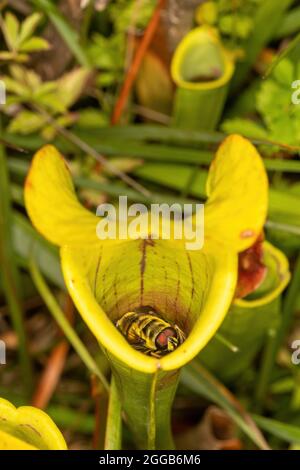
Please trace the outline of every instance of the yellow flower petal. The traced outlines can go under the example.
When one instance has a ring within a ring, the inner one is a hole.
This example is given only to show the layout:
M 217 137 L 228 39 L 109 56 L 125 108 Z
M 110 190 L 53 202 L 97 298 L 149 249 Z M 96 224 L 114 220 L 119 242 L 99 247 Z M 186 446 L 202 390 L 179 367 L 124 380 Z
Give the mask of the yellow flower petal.
M 27 211 L 32 222 L 38 231 L 54 244 L 61 245 L 65 243 L 88 243 L 97 241 L 96 232 L 96 226 L 99 221 L 97 217 L 87 210 L 80 204 L 74 191 L 74 187 L 70 173 L 66 163 L 62 156 L 53 146 L 47 145 L 37 152 L 33 160 L 25 185 L 25 203 Z
M 261 158 L 254 146 L 246 139 L 238 135 L 233 135 L 226 138 L 219 148 L 210 168 L 207 183 L 207 189 L 208 201 L 205 207 L 205 228 L 206 238 L 216 238 L 230 249 L 237 251 L 243 251 L 253 244 L 261 232 L 267 216 L 268 198 L 268 182 L 266 172 Z
M 23 406 L 17 409 L 8 401 L 0 398 L 0 449 L 26 449 L 35 448 L 41 450 L 65 450 L 67 447 L 62 435 L 56 426 L 47 414 L 40 410 L 30 406 Z

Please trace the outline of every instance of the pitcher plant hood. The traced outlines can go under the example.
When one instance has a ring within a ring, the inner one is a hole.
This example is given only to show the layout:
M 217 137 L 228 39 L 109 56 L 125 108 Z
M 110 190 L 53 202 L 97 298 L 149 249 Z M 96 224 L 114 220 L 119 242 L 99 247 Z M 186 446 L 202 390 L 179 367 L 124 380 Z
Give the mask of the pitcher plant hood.
M 29 406 L 24 406 L 17 408 L 8 401 L 4 399 L 0 398 L 0 450 L 66 450 L 67 448 L 64 438 L 54 423 L 46 413 L 36 408 Z
M 207 185 L 208 200 L 205 206 L 205 240 L 202 250 L 188 251 L 183 242 L 175 239 L 152 239 L 149 233 L 139 239 L 131 240 L 98 240 L 96 231 L 99 218 L 81 205 L 76 196 L 70 172 L 65 161 L 54 146 L 45 146 L 35 154 L 25 185 L 25 204 L 30 218 L 37 230 L 53 243 L 60 246 L 62 268 L 67 287 L 80 313 L 106 353 L 111 357 L 131 368 L 144 373 L 155 373 L 158 369 L 164 371 L 177 370 L 196 356 L 212 337 L 222 322 L 230 306 L 236 286 L 238 253 L 252 245 L 261 232 L 267 214 L 268 194 L 268 183 L 263 163 L 256 149 L 249 141 L 238 135 L 233 135 L 226 138 L 219 148 L 211 165 Z M 116 321 L 127 312 L 139 307 L 149 305 L 163 314 L 165 319 L 178 325 L 186 333 L 186 341 L 173 352 L 159 359 L 148 356 L 134 349 L 115 327 Z

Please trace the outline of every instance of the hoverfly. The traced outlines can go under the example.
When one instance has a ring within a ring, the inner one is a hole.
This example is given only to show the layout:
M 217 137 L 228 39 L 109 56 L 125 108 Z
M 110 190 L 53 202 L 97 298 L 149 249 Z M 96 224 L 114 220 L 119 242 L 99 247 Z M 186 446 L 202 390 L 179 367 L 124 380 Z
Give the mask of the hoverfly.
M 137 350 L 150 356 L 159 358 L 173 351 L 185 341 L 185 335 L 179 327 L 175 324 L 171 324 L 162 319 L 153 309 L 147 307 L 126 313 L 116 322 L 116 326 L 131 345 Z

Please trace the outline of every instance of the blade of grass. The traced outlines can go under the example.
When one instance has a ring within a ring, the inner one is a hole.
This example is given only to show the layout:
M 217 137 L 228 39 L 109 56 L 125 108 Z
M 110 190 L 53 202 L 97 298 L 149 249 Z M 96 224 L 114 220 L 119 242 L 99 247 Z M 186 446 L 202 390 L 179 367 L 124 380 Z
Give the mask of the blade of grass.
M 72 133 L 71 137 L 69 131 L 61 130 L 61 134 L 69 133 L 66 137 L 69 142 L 64 139 L 58 138 L 55 143 L 58 149 L 63 153 L 73 153 L 75 149 L 79 147 L 83 152 L 94 156 L 96 160 L 99 160 L 99 153 L 109 156 L 140 158 L 151 161 L 185 164 L 208 165 L 211 163 L 214 152 L 207 150 L 188 147 L 180 147 L 180 140 L 175 147 L 176 141 L 174 141 L 174 145 L 166 145 L 140 142 L 138 138 L 134 140 L 117 137 L 101 137 L 100 133 L 97 134 L 88 132 L 84 135 L 78 132 Z M 265 167 L 269 171 L 277 171 L 295 173 L 300 173 L 300 161 L 284 159 L 280 160 L 264 158 Z M 17 142 L 32 151 L 36 151 L 47 142 L 39 137 L 24 139 L 25 137 L 8 134 L 6 135 L 8 142 Z M 125 181 L 124 175 L 116 174 L 116 168 L 111 168 L 111 172 L 122 179 L 130 186 L 135 187 L 137 182 L 127 181 L 130 177 Z M 102 156 L 100 163 L 106 166 L 114 166 L 108 162 L 105 163 Z M 17 165 L 15 158 L 13 165 L 18 166 L 22 171 L 22 164 Z M 136 130 L 136 136 L 140 132 L 138 126 Z M 134 188 L 141 192 L 141 189 Z M 81 135 L 85 140 L 81 140 Z
M 48 0 L 31 0 L 31 3 L 37 8 L 43 12 L 48 17 L 55 27 L 60 35 L 64 40 L 75 57 L 80 65 L 89 68 L 90 66 L 90 61 L 84 49 L 80 44 L 79 35 L 69 24 L 63 16 L 59 11 L 54 3 Z
M 105 439 L 105 450 L 122 450 L 122 417 L 121 402 L 118 393 L 114 378 L 112 378 L 110 389 L 109 403 L 108 410 L 106 430 Z
M 104 140 L 127 140 L 150 142 L 158 142 L 168 144 L 180 145 L 190 147 L 209 145 L 216 145 L 220 143 L 226 138 L 227 134 L 214 131 L 199 131 L 183 129 L 177 129 L 160 125 L 135 124 L 123 126 L 116 126 L 108 128 L 93 129 L 89 129 L 88 134 L 92 137 Z M 291 152 L 300 152 L 300 146 L 293 146 L 283 143 L 267 139 L 255 138 L 248 138 L 253 144 L 258 145 L 275 146 Z M 76 135 L 87 135 L 87 131 L 76 127 Z
M 95 417 L 95 425 L 93 433 L 93 450 L 99 450 L 104 449 L 105 441 L 106 424 L 107 418 L 109 397 L 98 378 L 95 376 L 91 376 L 91 386 L 92 390 L 91 393 L 94 400 L 95 405 L 95 409 L 94 413 Z
M 15 260 L 12 242 L 12 217 L 10 195 L 10 186 L 8 171 L 6 161 L 6 155 L 4 146 L 0 143 L 0 237 L 0 272 L 4 289 L 5 296 L 9 307 L 13 325 L 17 335 L 19 344 L 18 346 L 22 379 L 24 385 L 25 391 L 28 396 L 31 394 L 33 382 L 32 369 L 31 362 L 27 347 L 27 342 L 25 330 L 23 314 L 20 299 L 20 284 L 19 275 Z
M 78 127 L 74 127 L 73 133 L 78 137 L 95 147 L 98 151 L 102 141 L 112 145 L 116 142 L 120 142 L 124 147 L 124 142 L 129 140 L 136 143 L 163 143 L 176 149 L 179 145 L 187 149 L 194 148 L 200 148 L 210 146 L 214 147 L 220 143 L 225 139 L 226 134 L 215 132 L 208 132 L 169 128 L 159 125 L 155 125 L 133 124 L 135 125 L 108 127 L 85 130 Z M 4 133 L 3 136 L 8 143 L 22 147 L 26 150 L 36 150 L 47 142 L 41 137 L 36 135 L 25 136 L 14 134 Z M 279 147 L 288 152 L 295 153 L 300 152 L 300 146 L 292 146 L 275 141 L 257 138 L 255 139 L 249 139 L 253 144 Z M 70 146 L 58 139 L 61 151 L 70 150 Z M 129 145 L 127 141 L 126 146 Z
M 292 234 L 300 236 L 300 226 L 296 226 L 294 225 L 281 223 L 272 221 L 273 220 L 268 220 L 265 225 L 268 228 L 275 230 Z
M 195 393 L 213 402 L 225 410 L 237 425 L 251 440 L 259 448 L 264 450 L 269 449 L 268 445 L 260 431 L 256 426 L 251 417 L 244 409 L 240 403 L 231 393 L 227 388 L 214 377 L 196 361 L 194 360 L 182 370 L 181 377 L 181 382 Z
M 94 360 L 66 318 L 55 298 L 52 294 L 48 286 L 44 280 L 32 255 L 29 264 L 29 268 L 32 279 L 37 289 L 44 301 L 50 312 L 79 356 L 90 372 L 98 377 L 105 389 L 109 392 L 109 384 Z
M 300 427 L 295 426 L 291 425 L 275 420 L 252 414 L 252 418 L 257 424 L 257 425 L 265 431 L 275 436 L 284 441 L 291 443 L 300 443 Z
M 294 48 L 300 43 L 300 31 L 284 50 L 278 54 L 267 69 L 265 73 L 263 78 L 266 79 L 273 71 L 282 60 L 289 55 Z

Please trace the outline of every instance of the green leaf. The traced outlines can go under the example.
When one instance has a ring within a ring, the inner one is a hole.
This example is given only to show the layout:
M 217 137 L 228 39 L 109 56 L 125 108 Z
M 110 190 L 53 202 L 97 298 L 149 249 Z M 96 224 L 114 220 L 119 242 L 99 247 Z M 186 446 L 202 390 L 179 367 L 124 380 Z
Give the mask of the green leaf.
M 281 84 L 284 86 L 288 86 L 290 87 L 294 79 L 294 66 L 292 62 L 290 60 L 286 59 L 282 59 L 281 61 L 274 70 L 273 74 L 275 79 Z
M 100 110 L 95 108 L 85 108 L 80 110 L 79 111 L 79 117 L 77 121 L 77 126 L 85 129 L 94 128 L 105 127 L 109 125 L 109 120 L 107 114 Z
M 268 134 L 267 130 L 255 122 L 249 119 L 237 118 L 229 119 L 223 122 L 222 126 L 222 130 L 226 132 L 227 134 L 236 133 L 240 134 L 246 137 L 266 139 L 268 138 Z
M 10 12 L 7 12 L 5 16 L 4 22 L 2 25 L 2 27 L 6 42 L 8 46 L 12 51 L 16 51 L 18 47 L 18 37 L 20 24 L 16 16 Z
M 66 109 L 64 105 L 59 98 L 59 97 L 56 92 L 52 93 L 51 93 L 39 95 L 35 96 L 35 100 L 37 104 L 42 105 L 42 107 L 46 107 L 53 112 L 62 113 L 66 112 Z
M 33 133 L 42 129 L 45 124 L 45 118 L 34 112 L 26 110 L 23 110 L 18 113 L 16 117 L 11 120 L 7 130 L 12 133 L 19 133 L 25 135 Z
M 253 420 L 257 423 L 257 425 L 265 431 L 275 436 L 284 441 L 291 443 L 300 443 L 300 427 L 288 424 L 275 420 L 256 415 L 252 415 Z
M 68 73 L 67 73 L 60 78 L 57 83 L 58 89 L 58 95 L 65 108 L 71 107 L 79 98 L 83 92 L 86 86 L 88 80 L 91 74 L 89 70 L 84 68 L 78 68 Z
M 19 49 L 22 52 L 32 52 L 42 50 L 47 50 L 51 47 L 48 41 L 42 38 L 37 37 L 33 37 L 23 42 Z
M 53 93 L 57 94 L 58 92 L 58 87 L 57 82 L 53 81 L 48 81 L 50 82 L 45 82 L 40 84 L 34 91 L 34 96 L 38 98 L 44 95 L 49 95 L 47 94 Z
M 15 60 L 16 58 L 16 54 L 13 52 L 4 51 L 0 51 L 0 60 L 5 61 Z
M 39 13 L 34 13 L 28 17 L 22 22 L 20 30 L 19 39 L 21 46 L 23 42 L 31 37 L 40 21 L 41 21 L 42 15 Z
M 15 94 L 19 96 L 24 98 L 30 94 L 30 91 L 27 86 L 23 84 L 18 81 L 11 78 L 5 75 L 4 80 L 6 88 L 7 91 Z

